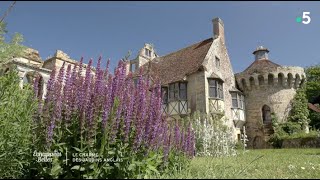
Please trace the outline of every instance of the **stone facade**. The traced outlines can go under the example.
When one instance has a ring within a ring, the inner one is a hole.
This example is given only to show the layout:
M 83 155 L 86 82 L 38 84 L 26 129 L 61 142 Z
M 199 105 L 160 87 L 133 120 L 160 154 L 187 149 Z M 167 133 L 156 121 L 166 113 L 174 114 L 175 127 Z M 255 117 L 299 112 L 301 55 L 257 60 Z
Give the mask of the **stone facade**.
M 240 128 L 234 127 L 234 122 L 232 118 L 232 100 L 230 90 L 236 87 L 235 83 L 235 79 L 230 59 L 228 53 L 225 40 L 224 31 L 224 24 L 220 18 L 216 18 L 212 20 L 213 24 L 213 32 L 214 40 L 211 46 L 203 63 L 204 67 L 206 67 L 205 75 L 204 79 L 205 89 L 205 96 L 204 96 L 206 108 L 206 113 L 210 113 L 210 105 L 213 100 L 209 95 L 209 85 L 207 79 L 211 77 L 213 73 L 220 78 L 223 82 L 223 106 L 222 110 L 224 113 L 226 119 L 227 119 L 226 123 L 229 127 L 233 127 L 235 137 L 236 139 L 236 134 L 240 134 Z M 217 65 L 216 58 L 218 58 L 220 62 L 218 63 L 221 65 Z
M 231 93 L 234 92 L 242 94 L 236 87 L 236 82 L 226 45 L 224 33 L 224 24 L 220 18 L 214 18 L 212 21 L 213 29 L 212 27 L 213 33 L 211 38 L 205 40 L 164 56 L 150 58 L 147 63 L 138 66 L 138 69 L 142 67 L 147 72 L 143 75 L 148 75 L 152 78 L 161 80 L 163 88 L 167 88 L 168 93 L 166 93 L 169 100 L 164 106 L 166 113 L 170 115 L 171 118 L 176 119 L 197 111 L 209 114 L 223 114 L 226 124 L 233 129 L 234 135 L 233 139 L 237 139 L 240 135 L 242 127 L 245 122 L 244 109 L 237 107 L 232 107 L 232 100 Z M 175 95 L 170 101 L 170 86 L 178 83 L 187 83 L 187 98 L 182 100 L 180 97 L 176 98 Z M 210 89 L 213 89 L 209 83 L 211 79 L 216 81 L 223 82 L 223 93 L 222 97 L 217 97 L 210 95 Z M 139 62 L 141 58 L 141 50 L 139 54 L 135 59 L 128 61 L 129 65 Z M 181 108 L 181 106 L 185 107 L 184 102 L 187 102 L 187 111 L 170 111 L 176 107 Z M 235 121 L 234 115 L 235 111 L 243 115 Z
M 268 54 L 269 50 L 263 47 L 259 47 L 254 51 L 255 61 L 244 71 L 240 73 L 234 74 L 226 45 L 226 39 L 224 33 L 224 24 L 220 18 L 216 18 L 212 20 L 213 30 L 212 38 L 208 39 L 171 53 L 167 55 L 156 57 L 150 57 L 141 61 L 143 49 L 149 48 L 148 43 L 143 47 L 136 58 L 128 62 L 129 65 L 133 64 L 137 64 L 136 69 L 143 67 L 147 71 L 142 75 L 146 75 L 154 79 L 160 79 L 167 97 L 169 101 L 163 105 L 164 111 L 174 119 L 181 117 L 194 112 L 197 110 L 209 114 L 222 114 L 226 124 L 233 129 L 234 139 L 239 139 L 244 126 L 246 126 L 249 141 L 248 146 L 256 148 L 265 148 L 269 147 L 267 142 L 273 131 L 271 124 L 271 116 L 277 117 L 280 122 L 285 122 L 291 109 L 290 105 L 297 89 L 304 83 L 305 79 L 304 69 L 300 67 L 288 67 L 279 65 L 269 60 Z M 181 92 L 174 87 L 176 83 L 187 83 L 187 98 L 182 101 L 179 96 L 170 91 L 171 84 L 175 91 Z M 209 82 L 211 79 L 222 82 L 223 90 L 223 96 L 216 96 L 216 93 L 210 94 L 212 88 L 216 88 L 217 84 L 212 86 Z M 184 106 L 183 102 L 187 102 L 188 111 L 170 111 L 171 108 Z M 171 93 L 174 94 L 174 98 L 170 99 Z
M 273 131 L 271 122 L 273 117 L 277 119 L 280 124 L 286 121 L 291 109 L 291 102 L 296 93 L 296 89 L 300 87 L 305 82 L 305 76 L 304 69 L 300 67 L 291 67 L 281 66 L 270 61 L 267 56 L 268 50 L 260 46 L 254 53 L 256 58 L 252 65 L 244 71 L 235 75 L 240 90 L 244 92 L 245 96 L 246 118 L 246 125 L 249 141 L 248 146 L 256 148 L 267 148 L 271 146 L 267 142 L 274 131 Z

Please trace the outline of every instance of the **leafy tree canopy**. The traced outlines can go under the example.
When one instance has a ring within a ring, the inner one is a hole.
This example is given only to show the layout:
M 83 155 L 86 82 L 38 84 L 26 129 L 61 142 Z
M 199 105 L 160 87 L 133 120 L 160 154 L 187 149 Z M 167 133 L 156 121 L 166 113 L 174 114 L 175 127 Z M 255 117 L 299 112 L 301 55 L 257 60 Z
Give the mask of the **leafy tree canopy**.
M 308 97 L 309 102 L 313 102 L 315 98 L 320 96 L 320 64 L 312 66 L 306 68 L 306 74 L 307 78 L 306 89 L 307 99 Z
M 2 22 L 0 22 L 0 66 L 10 61 L 13 57 L 22 56 L 23 56 L 26 47 L 21 44 L 23 41 L 23 37 L 21 34 L 17 33 L 15 33 L 11 39 L 7 40 L 6 37 L 6 36 L 8 32 L 6 28 L 6 23 Z
M 319 102 L 320 94 L 320 64 L 312 66 L 311 66 L 307 68 L 305 70 L 307 78 L 306 89 L 306 95 L 310 103 L 315 104 L 318 102 Z M 320 113 L 312 110 L 310 110 L 310 115 L 309 117 L 311 121 L 310 124 L 310 126 L 316 129 L 320 129 Z M 320 107 L 319 105 L 316 105 L 319 109 Z
M 307 124 L 310 122 L 309 117 L 309 112 L 307 104 L 308 102 L 307 97 L 306 99 L 305 87 L 301 87 L 303 88 L 298 89 L 296 94 L 293 100 L 292 105 L 291 116 L 290 114 L 289 120 L 293 122 L 296 122 L 302 125 L 303 124 Z

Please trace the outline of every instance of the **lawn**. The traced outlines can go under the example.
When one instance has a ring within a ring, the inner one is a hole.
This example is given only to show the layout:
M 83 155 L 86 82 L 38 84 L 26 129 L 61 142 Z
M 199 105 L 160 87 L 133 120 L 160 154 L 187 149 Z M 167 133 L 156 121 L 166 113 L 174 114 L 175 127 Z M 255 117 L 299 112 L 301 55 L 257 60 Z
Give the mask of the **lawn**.
M 285 179 L 300 178 L 307 178 L 320 179 L 320 149 L 264 149 L 262 150 L 250 150 L 244 153 L 243 151 L 239 151 L 239 155 L 234 157 L 215 158 L 209 157 L 197 157 L 193 159 L 189 167 L 185 170 L 181 172 L 178 172 L 172 175 L 167 175 L 164 177 L 156 177 L 159 178 L 183 178 L 187 179 L 196 178 L 248 178 L 281 178 Z

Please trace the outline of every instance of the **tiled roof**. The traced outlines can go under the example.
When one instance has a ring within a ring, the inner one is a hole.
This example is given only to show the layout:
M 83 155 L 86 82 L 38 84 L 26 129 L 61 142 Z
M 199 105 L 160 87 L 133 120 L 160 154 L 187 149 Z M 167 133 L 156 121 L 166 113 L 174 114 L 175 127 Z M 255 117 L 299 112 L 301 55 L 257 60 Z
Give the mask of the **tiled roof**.
M 320 109 L 314 105 L 310 103 L 308 103 L 308 107 L 312 110 L 316 112 L 319 112 L 320 114 Z
M 150 62 L 142 66 L 143 67 L 144 75 L 149 74 L 153 80 L 160 78 L 161 84 L 165 85 L 169 83 L 179 81 L 183 81 L 186 76 L 195 72 L 202 68 L 202 64 L 207 53 L 214 39 L 212 38 L 207 39 L 177 51 L 164 56 L 158 57 L 154 59 Z
M 243 71 L 246 72 L 249 74 L 255 73 L 266 72 L 274 70 L 278 67 L 281 67 L 281 65 L 279 65 L 267 59 L 263 59 L 261 60 L 257 60 L 252 63 L 248 68 Z

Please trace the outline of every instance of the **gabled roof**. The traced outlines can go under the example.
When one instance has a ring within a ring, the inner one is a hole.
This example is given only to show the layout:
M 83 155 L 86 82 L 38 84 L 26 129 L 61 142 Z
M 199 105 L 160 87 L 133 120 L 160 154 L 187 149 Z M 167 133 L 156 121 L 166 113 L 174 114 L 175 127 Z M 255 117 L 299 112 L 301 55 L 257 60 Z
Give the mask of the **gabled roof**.
M 181 81 L 185 80 L 185 77 L 188 75 L 203 69 L 202 64 L 204 60 L 213 41 L 213 38 L 210 38 L 194 44 L 182 49 L 164 56 L 158 57 L 149 62 L 142 66 L 144 72 L 143 75 L 149 74 L 153 80 L 158 78 L 160 79 L 162 86 L 172 82 Z
M 237 92 L 242 93 L 240 90 L 233 86 L 232 86 L 230 90 L 228 91 L 233 92 Z
M 277 69 L 277 67 L 281 67 L 281 65 L 275 63 L 267 59 L 263 59 L 261 60 L 257 60 L 252 63 L 249 67 L 244 70 L 244 72 L 247 72 L 248 74 L 257 73 L 266 72 L 271 71 Z
M 223 81 L 223 80 L 219 75 L 214 72 L 212 72 L 211 75 L 208 76 L 208 78 L 219 79 Z

